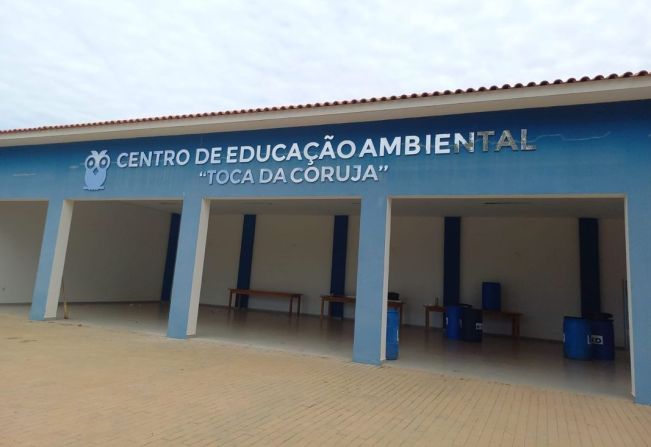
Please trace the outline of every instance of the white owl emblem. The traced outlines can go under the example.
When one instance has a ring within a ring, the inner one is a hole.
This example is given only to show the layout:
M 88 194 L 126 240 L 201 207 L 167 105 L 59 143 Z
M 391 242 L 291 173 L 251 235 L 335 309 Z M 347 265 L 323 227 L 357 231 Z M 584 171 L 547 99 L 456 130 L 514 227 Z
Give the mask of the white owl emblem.
M 110 164 L 110 159 L 106 149 L 100 152 L 92 150 L 90 155 L 86 158 L 85 163 L 86 172 L 85 173 L 85 183 L 84 190 L 94 191 L 103 190 L 107 175 L 107 170 Z

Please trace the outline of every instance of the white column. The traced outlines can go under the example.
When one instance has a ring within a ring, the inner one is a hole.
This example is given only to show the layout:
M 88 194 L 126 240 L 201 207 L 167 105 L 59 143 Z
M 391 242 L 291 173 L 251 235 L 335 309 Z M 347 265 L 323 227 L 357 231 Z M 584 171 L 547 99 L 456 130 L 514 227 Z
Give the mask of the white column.
M 74 202 L 67 200 L 51 200 L 48 205 L 47 213 L 41 249 L 33 296 L 30 314 L 30 318 L 34 320 L 54 319 L 56 317 L 70 229 L 74 206 Z
M 171 298 L 170 310 L 167 336 L 174 338 L 185 338 L 196 334 L 196 330 L 205 252 L 210 206 L 210 202 L 206 199 L 190 197 L 185 199 L 183 204 Z
M 358 264 L 353 354 L 353 360 L 360 363 L 379 364 L 385 359 L 386 343 L 387 302 L 389 253 L 391 218 L 391 203 L 389 198 L 385 196 L 362 197 L 361 209 Z

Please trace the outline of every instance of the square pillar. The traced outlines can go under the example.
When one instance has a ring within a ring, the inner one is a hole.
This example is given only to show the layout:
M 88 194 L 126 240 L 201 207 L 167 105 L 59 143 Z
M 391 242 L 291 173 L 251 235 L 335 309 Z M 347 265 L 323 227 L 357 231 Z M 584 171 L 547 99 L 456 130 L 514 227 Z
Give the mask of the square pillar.
M 167 337 L 183 339 L 195 335 L 196 329 L 204 260 L 210 205 L 209 200 L 198 197 L 186 197 L 183 203 L 172 289 Z
M 628 197 L 626 205 L 626 230 L 628 265 L 628 292 L 630 348 L 632 381 L 632 392 L 637 403 L 651 405 L 651 324 L 651 277 L 649 273 L 651 269 L 651 228 L 649 224 L 651 220 L 651 198 L 646 194 L 641 194 L 644 190 L 639 193 Z
M 357 282 L 353 353 L 353 361 L 370 364 L 379 364 L 385 359 L 386 335 L 388 274 L 391 212 L 390 199 L 386 196 L 371 196 L 362 198 L 361 205 Z
M 57 199 L 49 201 L 47 212 L 32 301 L 30 313 L 30 320 L 43 320 L 56 318 L 69 235 L 74 203 L 73 201 Z

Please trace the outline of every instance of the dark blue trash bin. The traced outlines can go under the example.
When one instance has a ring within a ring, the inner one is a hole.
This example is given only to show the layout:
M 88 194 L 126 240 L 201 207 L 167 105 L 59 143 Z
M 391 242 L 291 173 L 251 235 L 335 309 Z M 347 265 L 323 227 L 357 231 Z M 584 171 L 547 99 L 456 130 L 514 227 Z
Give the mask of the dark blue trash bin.
M 614 328 L 612 319 L 602 318 L 604 319 L 594 319 L 590 321 L 591 333 L 591 341 L 592 355 L 593 359 L 612 361 L 615 357 Z
M 461 313 L 461 339 L 465 341 L 474 342 L 481 342 L 483 333 L 483 315 L 481 309 L 466 308 L 462 308 Z
M 457 305 L 451 305 L 445 307 L 445 335 L 447 338 L 459 340 L 462 338 L 461 329 L 461 317 L 462 309 L 471 307 L 468 305 L 461 304 Z
M 564 354 L 566 358 L 581 360 L 589 360 L 592 358 L 591 339 L 591 327 L 590 320 L 582 318 L 565 316 L 563 323 Z
M 399 340 L 400 318 L 398 309 L 394 308 L 389 308 L 387 314 L 386 341 L 386 360 L 394 360 L 398 359 L 399 353 Z
M 501 311 L 501 284 L 494 282 L 482 282 L 482 308 L 488 310 L 492 310 Z

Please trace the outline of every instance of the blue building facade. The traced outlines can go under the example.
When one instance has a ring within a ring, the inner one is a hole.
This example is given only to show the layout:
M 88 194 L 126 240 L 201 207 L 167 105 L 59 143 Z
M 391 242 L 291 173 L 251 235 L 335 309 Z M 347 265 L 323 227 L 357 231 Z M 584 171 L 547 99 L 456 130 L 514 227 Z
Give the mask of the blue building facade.
M 75 202 L 91 200 L 179 200 L 183 202 L 171 297 L 168 337 L 185 338 L 195 333 L 210 200 L 265 198 L 287 199 L 354 198 L 361 200 L 359 254 L 353 360 L 378 365 L 384 360 L 389 232 L 392 200 L 413 197 L 622 197 L 626 211 L 632 366 L 635 401 L 651 405 L 651 229 L 651 100 L 642 99 L 588 104 L 563 105 L 337 123 L 129 138 L 121 136 L 72 142 L 5 145 L 0 150 L 0 201 L 41 200 L 49 202 L 30 316 L 37 321 L 55 317 L 68 234 Z

